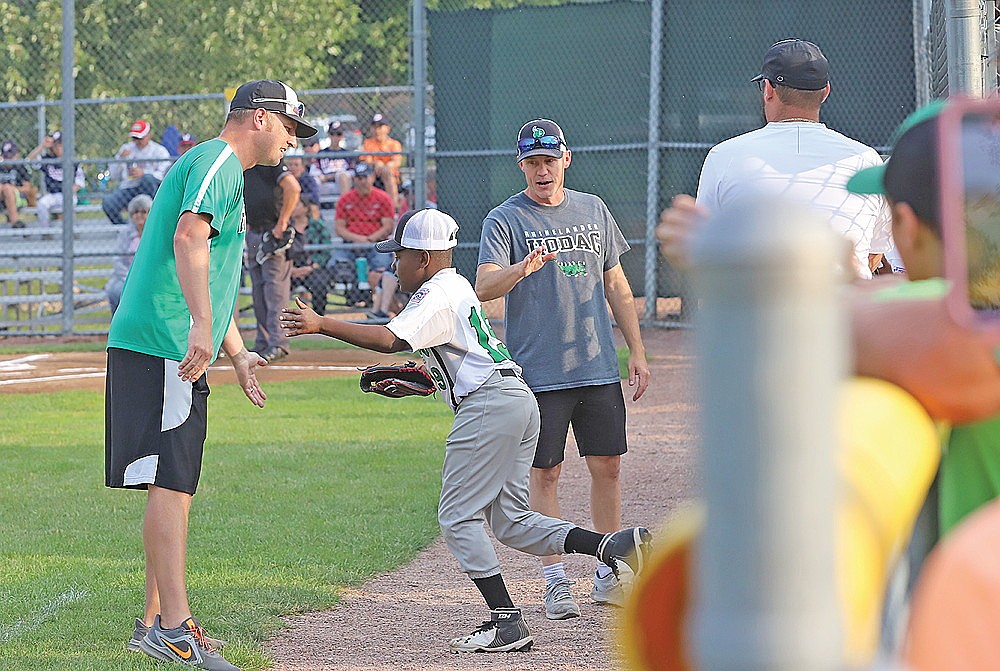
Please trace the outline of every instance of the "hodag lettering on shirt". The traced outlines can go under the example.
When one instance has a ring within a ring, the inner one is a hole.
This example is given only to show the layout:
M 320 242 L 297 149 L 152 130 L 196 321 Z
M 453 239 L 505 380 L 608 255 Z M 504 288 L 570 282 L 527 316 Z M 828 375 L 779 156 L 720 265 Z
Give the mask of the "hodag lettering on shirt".
M 543 246 L 545 253 L 577 251 L 589 252 L 598 255 L 602 253 L 601 235 L 599 230 L 576 230 L 566 229 L 562 231 L 556 231 L 548 230 L 540 232 L 525 232 L 526 243 L 531 247 Z M 586 225 L 586 229 L 597 229 L 596 225 Z M 583 226 L 575 226 L 571 229 L 583 229 Z

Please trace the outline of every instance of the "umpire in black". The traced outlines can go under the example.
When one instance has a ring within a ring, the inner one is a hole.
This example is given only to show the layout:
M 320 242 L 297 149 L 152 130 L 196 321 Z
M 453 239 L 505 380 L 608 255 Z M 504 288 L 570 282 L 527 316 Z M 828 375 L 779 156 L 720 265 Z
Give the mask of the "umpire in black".
M 258 254 L 266 232 L 276 239 L 283 237 L 290 224 L 291 215 L 300 197 L 301 187 L 283 161 L 276 166 L 258 165 L 244 172 L 244 198 L 247 223 L 245 264 L 251 277 L 254 313 L 257 324 L 254 350 L 270 363 L 285 358 L 289 352 L 288 338 L 282 333 L 279 321 L 279 313 L 290 302 L 290 282 L 292 263 L 284 249 L 263 259 Z

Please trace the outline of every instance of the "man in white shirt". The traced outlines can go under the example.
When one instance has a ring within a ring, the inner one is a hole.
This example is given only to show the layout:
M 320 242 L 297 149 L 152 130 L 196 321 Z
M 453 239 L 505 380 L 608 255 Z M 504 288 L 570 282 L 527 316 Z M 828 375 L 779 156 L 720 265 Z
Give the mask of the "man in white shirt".
M 131 141 L 122 145 L 116 155 L 116 159 L 128 159 L 128 161 L 111 164 L 109 170 L 111 180 L 121 180 L 118 188 L 103 199 L 103 210 L 113 225 L 125 225 L 126 221 L 122 216 L 122 211 L 135 196 L 143 194 L 153 197 L 171 164 L 169 152 L 165 147 L 151 139 L 151 125 L 147 120 L 138 119 L 131 125 L 129 133 Z
M 761 89 L 763 111 L 767 126 L 725 141 L 712 148 L 703 165 L 697 195 L 697 203 L 712 212 L 746 195 L 771 195 L 821 211 L 828 219 L 832 228 L 850 242 L 854 251 L 851 276 L 870 279 L 883 254 L 892 248 L 890 213 L 883 197 L 852 194 L 845 189 L 846 181 L 860 169 L 882 163 L 881 158 L 874 149 L 828 128 L 819 121 L 820 107 L 830 93 L 827 60 L 816 45 L 803 40 L 789 39 L 774 44 L 766 53 L 760 74 L 753 79 Z

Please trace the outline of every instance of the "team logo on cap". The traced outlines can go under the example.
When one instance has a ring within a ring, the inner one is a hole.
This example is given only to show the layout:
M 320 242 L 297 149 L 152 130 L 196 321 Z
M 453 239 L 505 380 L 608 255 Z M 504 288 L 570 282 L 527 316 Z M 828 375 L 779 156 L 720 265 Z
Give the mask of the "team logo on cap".
M 541 128 L 535 125 L 532 129 L 532 137 L 536 139 L 543 137 L 545 135 L 545 131 Z

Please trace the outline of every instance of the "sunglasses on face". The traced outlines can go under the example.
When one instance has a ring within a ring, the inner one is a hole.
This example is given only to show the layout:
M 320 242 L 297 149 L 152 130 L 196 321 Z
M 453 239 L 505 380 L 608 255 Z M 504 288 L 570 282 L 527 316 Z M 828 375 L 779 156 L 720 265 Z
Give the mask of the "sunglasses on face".
M 759 91 L 763 92 L 765 86 L 765 82 L 769 80 L 763 78 L 758 80 L 757 79 L 756 83 L 759 89 Z
M 539 149 L 558 150 L 566 144 L 557 136 L 551 135 L 545 135 L 537 138 L 525 138 L 518 140 L 517 145 L 519 152 L 523 152 L 535 149 Z
M 253 100 L 254 103 L 273 102 L 283 103 L 286 107 L 291 107 L 293 112 L 300 117 L 304 116 L 304 104 L 300 102 L 293 104 L 289 101 L 285 99 L 265 98 L 258 98 Z M 277 110 L 269 110 L 273 112 Z

